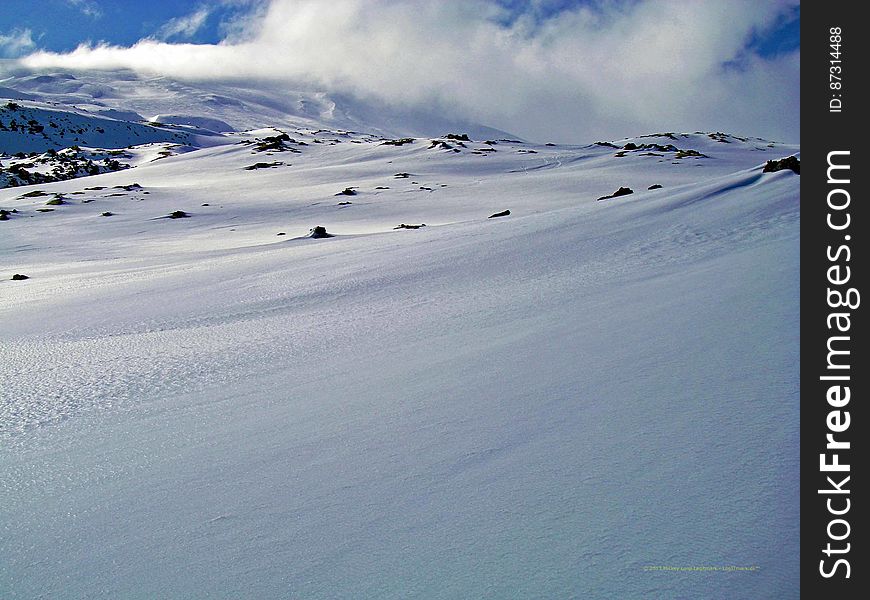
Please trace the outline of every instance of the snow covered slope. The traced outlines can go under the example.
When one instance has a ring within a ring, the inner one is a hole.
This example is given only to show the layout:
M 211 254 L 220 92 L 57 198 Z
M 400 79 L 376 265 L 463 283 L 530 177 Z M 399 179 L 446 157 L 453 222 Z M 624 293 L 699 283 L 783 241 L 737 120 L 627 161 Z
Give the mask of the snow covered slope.
M 86 111 L 67 107 L 62 108 L 28 101 L 10 101 L 0 105 L 0 150 L 7 154 L 41 152 L 50 149 L 62 149 L 76 145 L 117 149 L 129 146 L 160 141 L 169 141 L 177 143 L 189 143 L 192 139 L 190 133 L 163 126 L 118 119 L 90 113 Z
M 191 124 L 221 131 L 254 129 L 269 126 L 326 128 L 364 131 L 390 136 L 419 135 L 436 135 L 450 131 L 466 131 L 478 137 L 505 137 L 505 132 L 477 124 L 451 119 L 439 114 L 363 101 L 352 97 L 332 94 L 303 86 L 292 87 L 264 82 L 259 85 L 206 82 L 185 82 L 161 76 L 145 77 L 128 70 L 79 72 L 57 71 L 46 73 L 5 67 L 0 60 L 0 98 L 25 99 L 76 107 L 116 117 L 118 112 L 131 113 L 164 123 Z M 219 127 L 221 122 L 230 128 Z
M 213 83 L 193 84 L 160 77 L 146 78 L 129 71 L 75 73 L 62 71 L 47 73 L 11 68 L 0 59 L 0 187 L 36 184 L 126 168 L 130 163 L 88 162 L 89 156 L 76 165 L 42 153 L 76 146 L 95 154 L 149 144 L 165 143 L 163 151 L 171 153 L 171 145 L 201 147 L 223 144 L 236 139 L 232 132 L 278 126 L 286 128 L 345 132 L 356 129 L 382 137 L 399 137 L 409 135 L 440 135 L 449 131 L 463 131 L 482 138 L 516 137 L 492 128 L 448 119 L 440 115 L 383 106 L 372 106 L 351 97 L 332 97 L 323 92 L 290 90 L 270 84 L 255 88 Z M 32 171 L 33 158 L 43 166 Z M 23 160 L 20 164 L 7 156 L 14 155 Z
M 217 144 L 99 176 L 0 191 L 0 353 L 0 596 L 14 598 L 292 597 L 309 598 L 504 598 L 795 597 L 798 592 L 798 356 L 799 176 L 790 171 L 762 173 L 764 162 L 797 153 L 796 147 L 720 134 L 664 134 L 579 146 L 536 145 L 492 137 L 392 139 L 311 124 L 219 136 Z M 742 571 L 661 571 L 650 567 L 732 567 Z M 321 225 L 334 236 L 315 240 L 306 234 Z M 625 186 L 634 193 L 600 200 Z

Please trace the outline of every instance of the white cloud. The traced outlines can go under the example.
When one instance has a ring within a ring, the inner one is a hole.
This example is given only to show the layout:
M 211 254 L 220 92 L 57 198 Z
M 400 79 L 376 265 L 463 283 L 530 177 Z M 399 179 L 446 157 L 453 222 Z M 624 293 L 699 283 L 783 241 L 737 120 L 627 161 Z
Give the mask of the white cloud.
M 203 5 L 191 14 L 180 17 L 174 18 L 165 23 L 157 32 L 156 37 L 162 40 L 168 40 L 173 38 L 188 39 L 194 36 L 205 24 L 207 19 L 211 13 L 211 9 Z
M 19 57 L 34 49 L 36 46 L 32 36 L 32 31 L 29 29 L 19 29 L 15 28 L 6 34 L 0 33 L 0 57 Z
M 262 0 L 217 0 L 223 8 L 235 9 L 229 15 L 222 18 L 218 25 L 219 30 L 227 43 L 236 43 L 242 41 L 246 41 L 252 37 L 256 37 L 257 27 L 267 13 L 270 2 Z
M 436 2 L 425 0 L 272 0 L 258 17 L 241 23 L 231 39 L 216 45 L 168 44 L 146 39 L 129 48 L 84 46 L 68 54 L 37 53 L 23 61 L 31 67 L 56 66 L 85 69 L 124 68 L 190 79 L 259 79 L 308 84 L 401 106 L 428 107 L 542 140 L 581 141 L 661 130 L 717 129 L 794 141 L 799 137 L 799 73 L 797 53 L 768 60 L 752 56 L 730 67 L 724 66 L 744 56 L 750 35 L 772 24 L 796 0 L 770 0 L 601 2 L 566 11 L 542 22 L 529 16 L 505 27 L 503 9 L 491 0 Z
M 97 18 L 101 17 L 103 13 L 98 3 L 94 0 L 66 0 L 66 2 L 79 10 L 84 14 L 90 17 Z

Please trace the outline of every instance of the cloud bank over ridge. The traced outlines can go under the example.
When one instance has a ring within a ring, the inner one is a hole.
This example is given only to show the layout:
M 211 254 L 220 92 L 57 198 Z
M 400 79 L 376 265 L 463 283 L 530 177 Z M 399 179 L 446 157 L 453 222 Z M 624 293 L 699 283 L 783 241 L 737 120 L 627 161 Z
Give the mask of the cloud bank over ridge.
M 274 0 L 256 6 L 244 19 L 226 25 L 227 37 L 219 44 L 183 44 L 147 38 L 130 47 L 86 44 L 69 53 L 36 52 L 20 60 L 29 68 L 111 69 L 124 68 L 188 80 L 258 80 L 265 84 L 320 88 L 391 106 L 423 108 L 511 131 L 538 141 L 580 141 L 660 130 L 717 129 L 793 142 L 799 141 L 799 50 L 766 57 L 752 50 L 751 41 L 796 9 L 795 0 L 681 2 L 665 0 L 586 2 L 566 10 L 542 12 L 547 0 L 529 2 L 527 11 L 513 12 L 493 0 L 431 2 L 427 0 Z

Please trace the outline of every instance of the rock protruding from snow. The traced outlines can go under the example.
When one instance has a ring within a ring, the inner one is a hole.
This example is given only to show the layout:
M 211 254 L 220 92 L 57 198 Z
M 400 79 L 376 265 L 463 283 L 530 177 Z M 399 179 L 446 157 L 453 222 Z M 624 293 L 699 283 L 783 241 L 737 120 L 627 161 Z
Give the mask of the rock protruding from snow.
M 401 146 L 406 144 L 410 144 L 414 143 L 414 139 L 409 137 L 404 138 L 394 139 L 389 139 L 382 142 L 381 145 L 386 145 Z
M 333 235 L 328 233 L 325 227 L 321 226 L 316 226 L 311 229 L 308 237 L 316 239 L 324 238 L 333 237 Z
M 799 175 L 800 173 L 800 160 L 795 156 L 791 156 L 777 160 L 768 160 L 763 169 L 763 173 L 776 172 L 783 170 L 790 170 Z
M 49 183 L 128 169 L 131 165 L 119 161 L 130 156 L 122 150 L 110 150 L 90 148 L 84 148 L 75 145 L 58 151 L 50 149 L 43 153 L 34 152 L 29 154 L 20 152 L 11 157 L 5 169 L 0 168 L 0 188 L 24 186 Z M 4 150 L 0 144 L 0 154 Z
M 621 187 L 610 195 L 600 197 L 596 200 L 601 200 L 613 198 L 631 194 L 634 193 L 632 189 L 628 187 Z
M 278 161 L 268 163 L 266 162 L 258 162 L 249 166 L 243 168 L 246 170 L 251 170 L 266 169 L 278 167 L 284 165 L 284 163 L 279 161 Z

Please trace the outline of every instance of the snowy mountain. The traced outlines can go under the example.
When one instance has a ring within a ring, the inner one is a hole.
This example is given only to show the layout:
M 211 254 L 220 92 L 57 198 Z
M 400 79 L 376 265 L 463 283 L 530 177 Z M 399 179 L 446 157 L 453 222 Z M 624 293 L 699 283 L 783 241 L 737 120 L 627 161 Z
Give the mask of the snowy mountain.
M 17 185 L 0 193 L 0 596 L 69 598 L 168 597 L 434 598 L 792 597 L 798 590 L 799 175 L 789 168 L 765 172 L 766 163 L 799 154 L 798 146 L 717 132 L 669 132 L 573 145 L 533 144 L 500 132 L 339 102 L 309 91 L 296 96 L 214 84 L 191 84 L 116 74 L 18 74 L 0 81 L 2 175 Z M 27 185 L 19 173 L 68 174 L 77 159 L 73 177 Z M 713 573 L 662 567 L 739 567 L 751 570 Z M 108 159 L 124 166 L 90 175 Z
M 448 131 L 465 131 L 477 137 L 508 137 L 505 132 L 473 123 L 447 118 L 441 115 L 360 100 L 346 95 L 332 94 L 300 85 L 295 89 L 269 82 L 254 85 L 207 82 L 185 82 L 160 76 L 145 77 L 128 70 L 86 73 L 61 71 L 42 73 L 7 68 L 8 73 L 0 81 L 0 96 L 18 100 L 29 100 L 82 109 L 101 115 L 129 121 L 148 120 L 166 124 L 189 125 L 220 131 L 246 130 L 267 127 L 305 127 L 363 131 L 391 137 L 436 135 Z
M 6 154 L 25 152 L 42 152 L 49 149 L 58 150 L 76 145 L 118 148 L 160 141 L 189 142 L 191 135 L 187 132 L 174 130 L 158 123 L 144 123 L 101 116 L 70 108 L 59 109 L 53 106 L 30 102 L 17 102 L 9 101 L 0 107 L 0 146 Z

